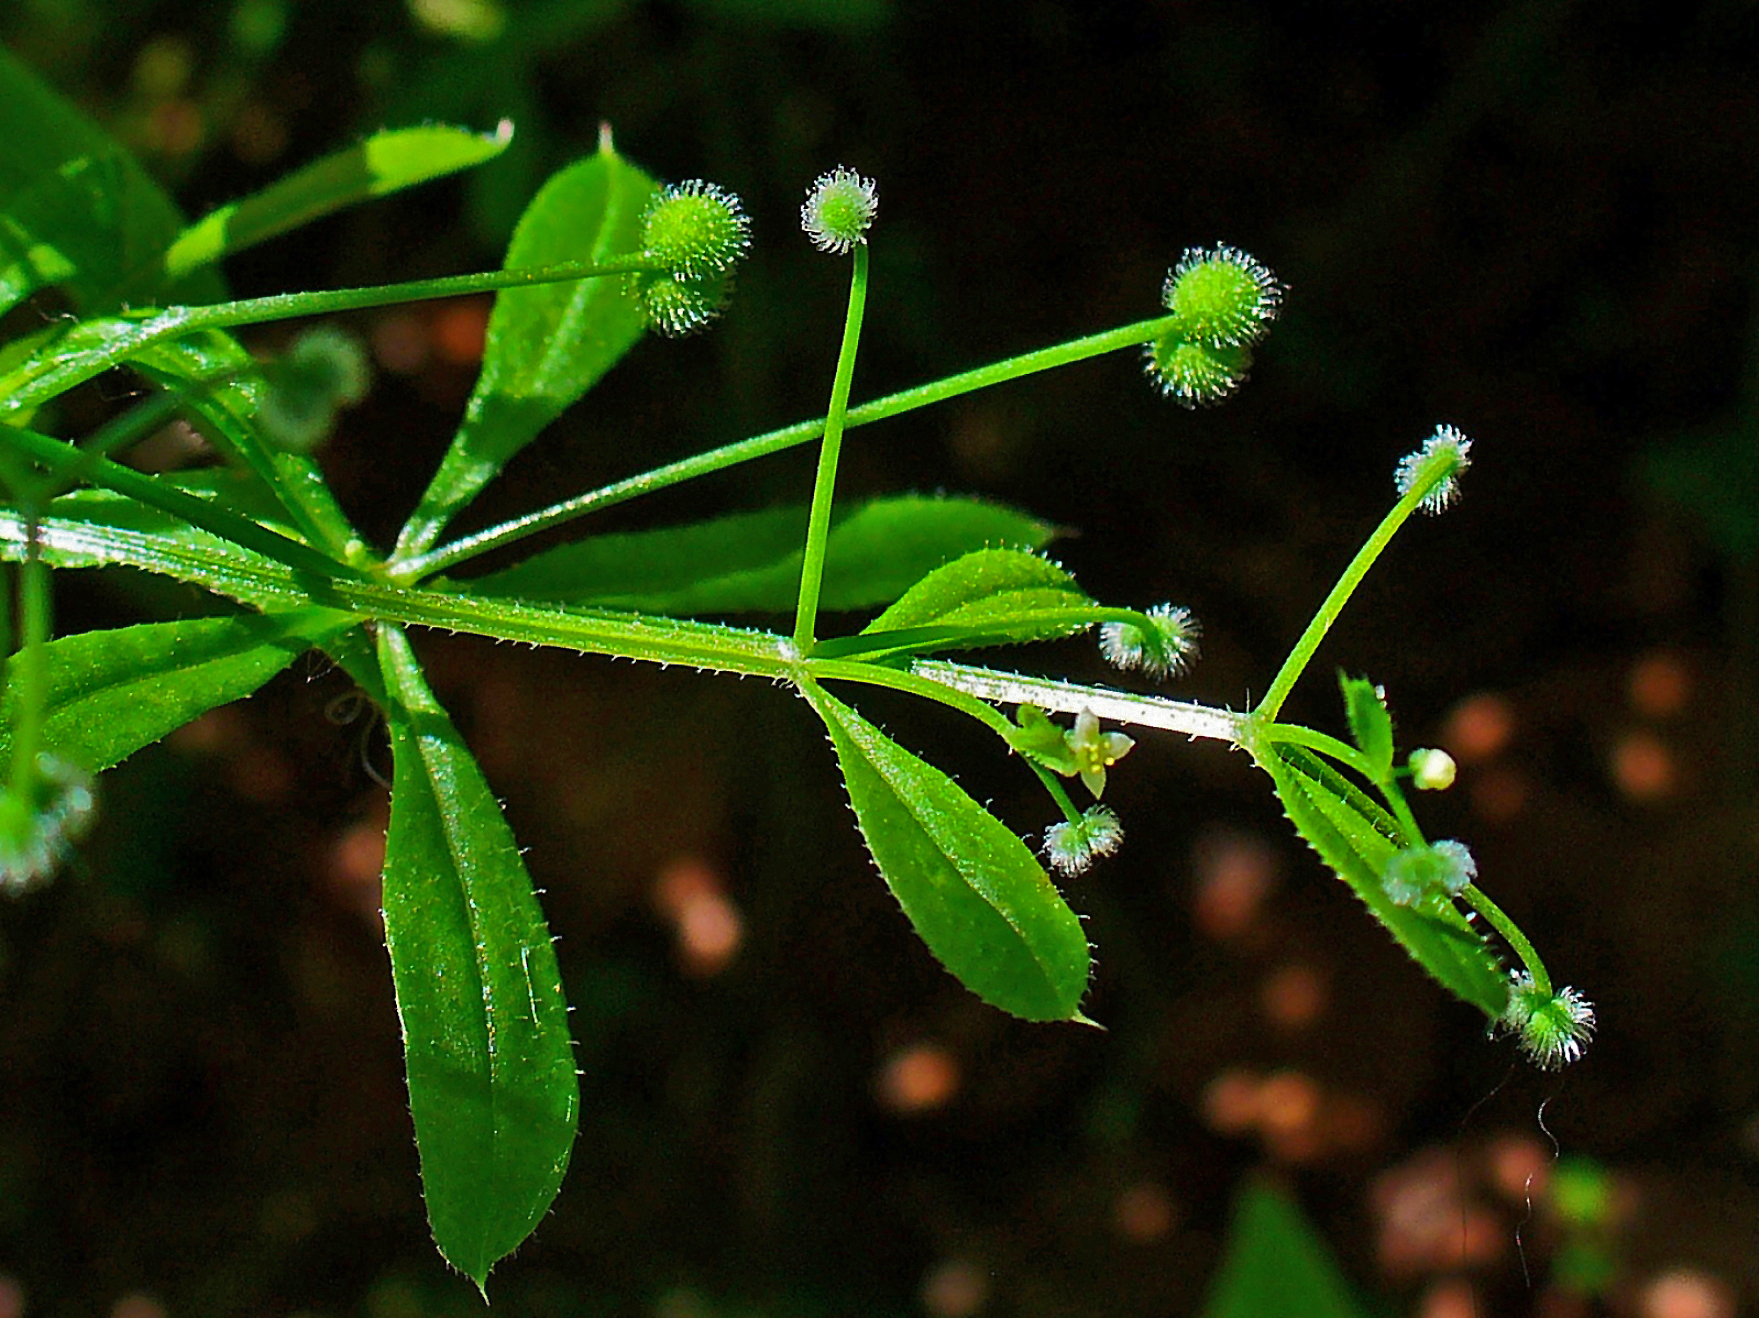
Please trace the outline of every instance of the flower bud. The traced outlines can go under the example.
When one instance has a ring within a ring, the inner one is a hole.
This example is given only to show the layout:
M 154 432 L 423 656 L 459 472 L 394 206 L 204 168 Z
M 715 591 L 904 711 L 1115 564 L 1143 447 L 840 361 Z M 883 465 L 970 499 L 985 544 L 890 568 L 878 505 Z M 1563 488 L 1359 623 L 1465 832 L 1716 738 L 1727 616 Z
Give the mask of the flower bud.
M 805 232 L 820 251 L 838 255 L 847 254 L 855 245 L 866 243 L 866 233 L 877 213 L 877 189 L 874 181 L 840 166 L 815 181 L 801 209 L 801 223 Z
M 1411 752 L 1408 761 L 1414 785 L 1419 790 L 1445 790 L 1454 783 L 1458 768 L 1453 757 L 1443 750 L 1432 748 L 1419 748 Z
M 1149 609 L 1144 616 L 1147 625 L 1115 621 L 1102 624 L 1099 636 L 1100 651 L 1108 663 L 1122 670 L 1138 670 L 1157 680 L 1183 671 L 1197 651 L 1198 624 L 1187 609 L 1162 603 Z

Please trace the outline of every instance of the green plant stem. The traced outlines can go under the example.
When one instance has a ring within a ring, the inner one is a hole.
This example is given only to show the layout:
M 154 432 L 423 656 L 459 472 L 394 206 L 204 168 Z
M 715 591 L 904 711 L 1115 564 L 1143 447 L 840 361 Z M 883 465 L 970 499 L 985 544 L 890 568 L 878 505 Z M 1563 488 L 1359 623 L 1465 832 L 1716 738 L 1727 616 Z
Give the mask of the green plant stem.
M 1080 826 L 1083 821 L 1083 815 L 1073 802 L 1059 777 L 1054 772 L 1042 765 L 1028 761 L 1029 765 L 1038 776 L 1066 821 L 1071 825 Z
M 158 343 L 200 331 L 345 312 L 395 304 L 629 273 L 658 268 L 650 258 L 634 257 L 607 263 L 576 262 L 344 289 L 274 295 L 199 306 L 185 306 L 74 326 L 55 346 L 76 335 L 92 340 L 62 352 L 47 350 L 8 376 L 0 390 L 0 414 L 22 414 Z
M 813 419 L 771 431 L 630 477 L 479 531 L 422 554 L 392 561 L 393 578 L 410 582 L 451 569 L 481 555 L 622 502 L 810 442 L 824 433 L 824 421 Z M 1139 322 L 1007 359 L 855 406 L 845 413 L 845 430 L 887 419 L 935 403 L 1043 371 L 1152 341 L 1169 330 L 1176 321 L 1170 316 Z
M 1051 639 L 1059 635 L 1072 635 L 1102 622 L 1120 622 L 1143 628 L 1154 625 L 1140 611 L 1094 605 L 1085 607 L 1034 610 L 1029 617 L 1032 625 L 1043 629 L 1042 634 L 1029 638 L 1021 633 L 1022 615 L 1017 615 L 1006 624 L 987 631 L 977 626 L 928 626 L 857 633 L 817 642 L 813 654 L 822 657 L 875 659 L 897 654 L 942 652 L 971 649 L 986 644 L 1017 642 L 1026 639 Z
M 1449 464 L 1431 464 L 1431 468 L 1420 477 L 1382 520 L 1351 561 L 1297 641 L 1253 713 L 1254 720 L 1272 721 L 1353 593 L 1392 538 L 1432 489 L 1455 471 Z
M 1394 780 L 1376 785 L 1405 832 L 1407 846 L 1420 847 L 1427 845 L 1425 837 L 1402 791 Z
M 18 618 L 19 648 L 7 662 L 8 679 L 14 690 L 10 789 L 17 800 L 37 803 L 38 770 L 37 760 L 48 695 L 47 644 L 51 630 L 50 570 L 37 553 L 33 542 L 18 570 Z
M 1499 933 L 1514 951 L 1533 980 L 1534 986 L 1540 994 L 1550 996 L 1553 992 L 1552 982 L 1542 960 L 1529 940 L 1490 897 L 1474 884 L 1468 884 L 1460 895 Z
M 299 571 L 326 578 L 362 576 L 359 570 L 235 513 L 214 501 L 204 500 L 140 472 L 57 439 L 18 427 L 0 427 L 0 442 L 47 468 L 64 483 L 89 483 L 136 500 Z
M 1369 781 L 1373 782 L 1371 766 L 1366 756 L 1357 748 L 1331 735 L 1296 724 L 1272 723 L 1256 725 L 1255 732 L 1261 742 L 1292 744 L 1316 751 L 1348 767 Z
M 826 416 L 809 517 L 793 637 L 796 648 L 802 655 L 812 652 L 840 451 L 855 361 L 858 351 L 868 283 L 868 246 L 863 242 L 854 247 L 851 281 L 845 325 Z
M 992 670 L 939 660 L 918 660 L 909 667 L 912 675 L 986 701 L 1001 704 L 1030 704 L 1049 712 L 1078 714 L 1089 710 L 1099 718 L 1127 725 L 1177 732 L 1192 738 L 1214 739 L 1245 747 L 1253 732 L 1251 716 L 1213 706 Z
M 911 672 L 857 661 L 808 659 L 800 661 L 800 668 L 817 681 L 852 681 L 899 691 L 938 703 L 965 714 L 988 727 L 1006 742 L 1012 726 L 1007 717 L 991 705 L 947 685 L 923 678 Z
M 162 389 L 109 420 L 78 443 L 81 451 L 97 457 L 108 457 L 148 437 L 175 418 L 182 403 L 176 394 Z

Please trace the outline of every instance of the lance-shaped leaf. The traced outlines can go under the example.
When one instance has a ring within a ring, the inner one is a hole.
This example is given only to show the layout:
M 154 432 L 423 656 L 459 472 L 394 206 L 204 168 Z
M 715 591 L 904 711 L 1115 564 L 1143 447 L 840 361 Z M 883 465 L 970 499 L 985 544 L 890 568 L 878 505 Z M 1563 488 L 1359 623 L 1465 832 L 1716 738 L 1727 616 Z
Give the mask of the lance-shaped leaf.
M 181 233 L 165 255 L 165 269 L 173 279 L 343 208 L 490 161 L 505 151 L 512 141 L 512 123 L 505 120 L 494 134 L 485 135 L 441 124 L 380 131 L 354 146 L 312 162 L 250 196 L 217 208 Z
M 214 707 L 251 694 L 307 650 L 325 644 L 358 621 L 343 612 L 311 609 L 281 614 L 207 617 L 81 633 L 47 642 L 47 697 L 42 743 L 47 750 L 93 773 L 106 770 Z M 0 758 L 9 753 L 16 689 L 9 684 L 0 711 Z
M 357 536 L 315 464 L 304 456 L 276 451 L 265 445 L 256 416 L 267 386 L 259 364 L 231 335 L 219 330 L 208 330 L 150 346 L 132 358 L 131 365 L 150 379 L 177 394 L 188 407 L 201 430 L 220 449 L 255 475 L 285 508 L 302 535 L 314 545 L 339 550 Z
M 789 611 L 797 602 L 808 511 L 799 506 L 738 514 L 652 531 L 601 535 L 541 553 L 503 571 L 469 581 L 468 588 L 476 594 L 599 605 L 678 615 Z M 899 496 L 872 500 L 835 519 L 829 534 L 820 607 L 835 610 L 871 608 L 891 602 L 924 575 L 967 552 L 993 545 L 1040 547 L 1055 533 L 1050 525 L 1011 508 L 975 499 Z
M 1363 753 L 1371 769 L 1369 776 L 1376 783 L 1390 782 L 1394 752 L 1394 733 L 1392 721 L 1380 689 L 1366 679 L 1349 677 L 1340 672 L 1338 679 L 1345 702 L 1348 722 L 1354 740 Z
M 1400 848 L 1397 824 L 1377 803 L 1320 759 L 1298 746 L 1276 745 L 1253 753 L 1258 764 L 1269 773 L 1291 822 L 1337 876 L 1349 886 L 1413 959 L 1447 990 L 1496 1020 L 1507 1004 L 1508 981 L 1493 950 L 1480 933 L 1454 905 L 1437 894 L 1411 907 L 1394 904 L 1380 880 L 1388 861 Z
M 553 419 L 590 389 L 641 337 L 644 322 L 621 277 L 611 276 L 500 291 L 487 327 L 482 370 L 458 433 L 398 540 L 398 553 L 405 556 L 430 548 L 451 518 Z M 641 215 L 657 187 L 645 173 L 621 159 L 607 144 L 598 153 L 555 174 L 531 203 L 517 227 L 505 260 L 506 268 L 530 268 L 571 261 L 608 262 L 639 250 Z
M 1091 965 L 1085 931 L 1022 840 L 970 797 L 947 776 L 900 747 L 854 711 L 808 680 L 800 688 L 829 730 L 862 833 L 883 877 L 931 952 L 965 986 L 989 1004 L 1031 1021 L 1077 1020 Z
M 547 928 L 513 836 L 477 764 L 431 690 L 403 631 L 387 624 L 379 629 L 379 663 L 388 696 L 386 708 L 394 760 L 394 780 L 384 876 L 384 917 L 406 1054 L 407 1079 L 430 1224 L 443 1257 L 483 1288 L 491 1268 L 529 1235 L 555 1198 L 567 1165 L 577 1126 L 578 1092 L 563 986 Z
M 1247 1184 L 1236 1201 L 1223 1258 L 1202 1311 L 1202 1318 L 1367 1318 L 1330 1251 L 1286 1195 L 1255 1179 Z
M 1017 549 L 983 549 L 970 552 L 924 576 L 857 636 L 826 641 L 814 652 L 825 657 L 875 657 L 890 653 L 919 654 L 997 644 L 1013 644 L 1064 637 L 1085 630 L 1098 620 L 1099 609 L 1062 567 L 1036 554 Z
M 0 290 L 18 297 L 47 282 L 62 286 L 87 315 L 116 309 L 128 301 L 166 301 L 170 293 L 189 301 L 217 301 L 224 297 L 223 285 L 210 274 L 175 285 L 164 276 L 159 257 L 184 225 L 175 204 L 115 141 L 5 49 L 0 46 Z

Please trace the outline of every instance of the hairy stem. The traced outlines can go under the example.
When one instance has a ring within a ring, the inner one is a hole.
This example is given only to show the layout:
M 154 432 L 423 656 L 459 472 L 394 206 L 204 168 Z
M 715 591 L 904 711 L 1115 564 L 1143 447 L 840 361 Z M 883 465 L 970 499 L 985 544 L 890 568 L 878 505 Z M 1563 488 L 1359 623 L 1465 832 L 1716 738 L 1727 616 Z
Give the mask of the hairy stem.
M 868 246 L 864 242 L 855 247 L 845 326 L 826 417 L 809 518 L 793 637 L 795 646 L 803 654 L 809 653 L 813 646 L 841 442 L 862 325 L 868 281 Z
M 1553 993 L 1552 983 L 1544 964 L 1530 941 L 1490 897 L 1474 884 L 1468 884 L 1461 895 L 1504 939 L 1522 962 L 1539 993 L 1549 996 Z
M 1436 486 L 1454 474 L 1454 466 L 1444 463 L 1431 464 L 1387 514 L 1358 551 L 1302 633 L 1254 711 L 1256 716 L 1267 721 L 1274 720 L 1285 700 L 1356 589 L 1401 526 Z
M 730 444 L 624 479 L 474 533 L 419 555 L 396 559 L 391 566 L 396 580 L 413 581 L 456 567 L 476 557 L 618 503 L 813 441 L 824 432 L 824 421 L 814 418 Z M 843 427 L 852 429 L 978 390 L 1103 354 L 1153 341 L 1172 327 L 1174 317 L 1158 317 L 1018 356 L 848 408 Z

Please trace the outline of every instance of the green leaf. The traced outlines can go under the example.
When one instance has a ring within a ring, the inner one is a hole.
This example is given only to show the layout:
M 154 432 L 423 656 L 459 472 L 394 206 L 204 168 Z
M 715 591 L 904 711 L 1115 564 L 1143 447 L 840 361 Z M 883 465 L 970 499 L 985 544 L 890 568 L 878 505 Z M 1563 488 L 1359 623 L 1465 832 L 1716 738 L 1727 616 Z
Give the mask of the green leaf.
M 1322 859 L 1356 894 L 1409 955 L 1448 991 L 1496 1020 L 1507 1003 L 1508 982 L 1494 951 L 1467 918 L 1451 903 L 1439 895 L 1412 907 L 1393 904 L 1380 881 L 1387 862 L 1400 848 L 1398 825 L 1380 806 L 1331 767 L 1301 747 L 1283 744 L 1252 752 L 1259 765 L 1269 773 L 1290 820 Z
M 82 312 L 90 314 L 112 311 L 130 301 L 166 301 L 172 293 L 190 301 L 220 301 L 225 288 L 211 273 L 179 283 L 165 278 L 159 258 L 184 225 L 174 203 L 120 146 L 4 48 L 0 46 L 0 307 L 46 282 L 62 285 Z
M 1283 1193 L 1258 1180 L 1249 1181 L 1237 1199 L 1222 1262 L 1212 1282 L 1202 1314 L 1203 1318 L 1368 1318 L 1326 1245 L 1313 1230 L 1294 1203 Z
M 358 619 L 333 611 L 310 609 L 292 613 L 209 617 L 88 632 L 55 639 L 47 644 L 48 692 L 43 747 L 93 773 L 106 770 L 214 707 L 251 694 L 300 655 L 354 625 Z M 9 753 L 15 689 L 8 685 L 0 716 L 0 758 Z
M 458 433 L 398 540 L 398 555 L 414 554 L 431 547 L 449 520 L 554 418 L 588 391 L 643 335 L 643 319 L 622 278 L 613 276 L 505 290 L 498 294 L 487 328 L 482 371 Z M 553 175 L 527 209 L 510 244 L 504 267 L 537 267 L 567 261 L 608 262 L 639 249 L 641 216 L 657 185 L 645 173 L 619 158 L 609 147 Z
M 287 509 L 301 536 L 314 545 L 338 551 L 358 537 L 314 463 L 308 458 L 271 449 L 263 441 L 256 416 L 266 384 L 259 364 L 231 335 L 219 330 L 207 330 L 149 346 L 131 358 L 130 365 L 152 381 L 176 393 L 194 415 L 201 431 L 221 450 L 255 474 Z
M 869 633 L 945 624 L 955 619 L 984 616 L 1017 592 L 1033 596 L 1046 592 L 1067 597 L 1071 606 L 1091 603 L 1066 570 L 1048 559 L 1017 549 L 998 548 L 973 551 L 933 571 L 913 585 L 864 630 Z
M 1340 672 L 1338 678 L 1346 706 L 1347 716 L 1353 739 L 1368 761 L 1371 780 L 1378 783 L 1390 782 L 1394 753 L 1394 731 L 1392 721 L 1380 689 L 1364 678 L 1351 678 Z
M 384 917 L 406 1054 L 408 1085 L 430 1224 L 443 1257 L 483 1288 L 492 1267 L 525 1240 L 548 1209 L 561 1184 L 577 1129 L 578 1091 L 563 988 L 550 937 L 515 841 L 477 764 L 431 690 L 403 631 L 391 625 L 379 628 L 379 662 L 389 698 L 386 708 L 394 759 L 394 781 L 384 877 Z
M 1028 704 L 1021 704 L 1016 711 L 1016 722 L 1007 735 L 1008 744 L 1019 754 L 1063 776 L 1072 777 L 1080 772 L 1081 764 L 1070 744 L 1064 728 L 1052 721 L 1043 710 Z
M 165 254 L 165 267 L 172 279 L 344 208 L 493 160 L 512 142 L 512 123 L 504 121 L 495 133 L 486 135 L 440 124 L 380 131 L 354 146 L 304 166 L 253 195 L 214 210 L 181 233 Z
M 791 611 L 797 601 L 808 511 L 802 506 L 731 515 L 653 531 L 600 535 L 535 555 L 504 571 L 471 580 L 467 588 L 477 594 L 596 604 L 648 612 L 688 615 Z M 835 520 L 828 539 L 821 608 L 837 610 L 864 609 L 889 603 L 925 574 L 966 552 L 990 545 L 1042 546 L 1055 534 L 1051 526 L 1013 509 L 976 499 L 899 496 L 871 500 Z
M 898 746 L 858 714 L 808 680 L 800 688 L 830 732 L 861 830 L 883 877 L 930 951 L 970 990 L 989 1004 L 1028 1020 L 1080 1020 L 1079 1006 L 1091 971 L 1088 944 L 1082 926 L 1023 842 L 944 774 Z
M 170 516 L 173 533 L 179 535 L 183 522 L 195 525 L 242 546 L 323 578 L 335 575 L 359 577 L 357 568 L 334 561 L 306 544 L 236 513 L 217 500 L 205 500 L 175 485 L 93 454 L 84 453 L 64 441 L 18 428 L 0 428 L 0 440 L 65 479 L 102 481 L 104 486 Z M 59 500 L 53 505 L 59 512 L 65 505 Z
M 1013 549 L 984 549 L 970 552 L 926 575 L 856 637 L 839 638 L 821 644 L 813 653 L 825 657 L 877 657 L 894 653 L 918 654 L 988 645 L 1023 643 L 1069 636 L 1092 626 L 1102 612 L 1061 566 L 1030 552 Z

